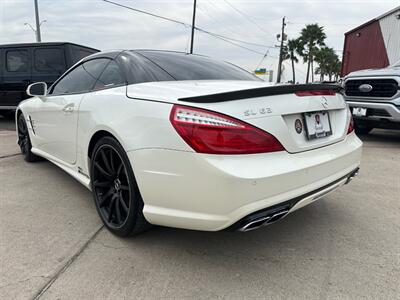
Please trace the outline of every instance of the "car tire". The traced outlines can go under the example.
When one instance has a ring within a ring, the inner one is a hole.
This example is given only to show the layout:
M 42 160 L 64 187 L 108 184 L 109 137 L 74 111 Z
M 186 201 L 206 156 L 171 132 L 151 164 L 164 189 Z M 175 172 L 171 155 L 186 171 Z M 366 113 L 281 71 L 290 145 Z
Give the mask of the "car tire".
M 356 134 L 361 135 L 366 135 L 371 132 L 373 128 L 368 126 L 361 126 L 356 124 L 355 126 L 355 130 Z
M 144 204 L 127 155 L 122 146 L 114 138 L 106 136 L 100 139 L 95 145 L 91 157 L 90 171 L 91 179 L 91 186 L 97 211 L 105 226 L 114 234 L 123 237 L 134 235 L 142 232 L 152 227 L 146 220 L 143 214 L 143 210 Z
M 25 161 L 30 162 L 34 162 L 38 161 L 43 160 L 42 158 L 36 155 L 31 152 L 32 146 L 29 134 L 29 132 L 24 115 L 21 113 L 18 117 L 17 122 L 18 122 L 17 126 L 18 136 L 18 144 L 20 148 L 21 152 L 24 157 Z

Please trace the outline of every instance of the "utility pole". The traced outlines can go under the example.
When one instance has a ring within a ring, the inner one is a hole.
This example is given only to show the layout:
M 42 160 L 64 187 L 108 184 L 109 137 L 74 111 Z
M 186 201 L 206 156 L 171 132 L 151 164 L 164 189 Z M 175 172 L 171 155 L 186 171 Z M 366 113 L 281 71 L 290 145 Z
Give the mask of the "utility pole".
M 40 28 L 39 13 L 38 4 L 38 0 L 34 0 L 35 10 L 36 32 L 35 30 L 36 36 L 36 40 L 37 42 L 41 42 L 41 35 Z
M 278 68 L 277 79 L 277 83 L 280 83 L 281 79 L 281 73 L 283 58 L 283 49 L 285 37 L 285 33 L 284 32 L 286 24 L 285 21 L 285 17 L 283 17 L 282 22 L 281 39 L 280 50 Z
M 196 9 L 196 2 L 198 1 L 194 0 L 193 12 L 192 27 L 191 35 L 191 39 L 190 54 L 193 54 L 193 49 L 194 37 L 195 25 Z

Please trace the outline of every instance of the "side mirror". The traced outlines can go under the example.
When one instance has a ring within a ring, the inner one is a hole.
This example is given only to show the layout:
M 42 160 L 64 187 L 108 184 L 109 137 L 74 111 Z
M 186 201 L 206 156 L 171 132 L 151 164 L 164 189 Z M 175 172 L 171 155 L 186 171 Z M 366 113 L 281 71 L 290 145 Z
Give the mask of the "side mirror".
M 33 96 L 42 97 L 46 96 L 47 92 L 47 84 L 44 82 L 38 82 L 36 83 L 30 84 L 27 88 L 26 92 L 29 96 Z

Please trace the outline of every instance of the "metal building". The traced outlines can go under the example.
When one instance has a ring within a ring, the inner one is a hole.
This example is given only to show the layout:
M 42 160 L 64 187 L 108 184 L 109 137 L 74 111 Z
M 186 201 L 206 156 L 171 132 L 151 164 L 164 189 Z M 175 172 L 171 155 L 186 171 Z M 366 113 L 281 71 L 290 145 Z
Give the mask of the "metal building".
M 400 5 L 392 10 L 380 16 L 345 33 L 345 37 L 341 75 L 344 76 L 352 71 L 375 68 L 382 68 L 394 63 L 400 59 Z

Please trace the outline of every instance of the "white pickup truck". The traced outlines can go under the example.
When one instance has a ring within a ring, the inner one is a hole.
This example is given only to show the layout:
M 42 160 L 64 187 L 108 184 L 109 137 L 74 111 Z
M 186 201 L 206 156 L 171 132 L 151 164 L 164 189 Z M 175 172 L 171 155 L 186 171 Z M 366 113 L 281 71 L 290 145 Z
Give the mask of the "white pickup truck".
M 345 98 L 351 109 L 354 119 L 356 132 L 359 134 L 367 134 L 374 128 L 400 129 L 400 60 L 398 62 L 384 69 L 377 69 L 363 70 L 350 73 L 344 78 L 345 94 Z

